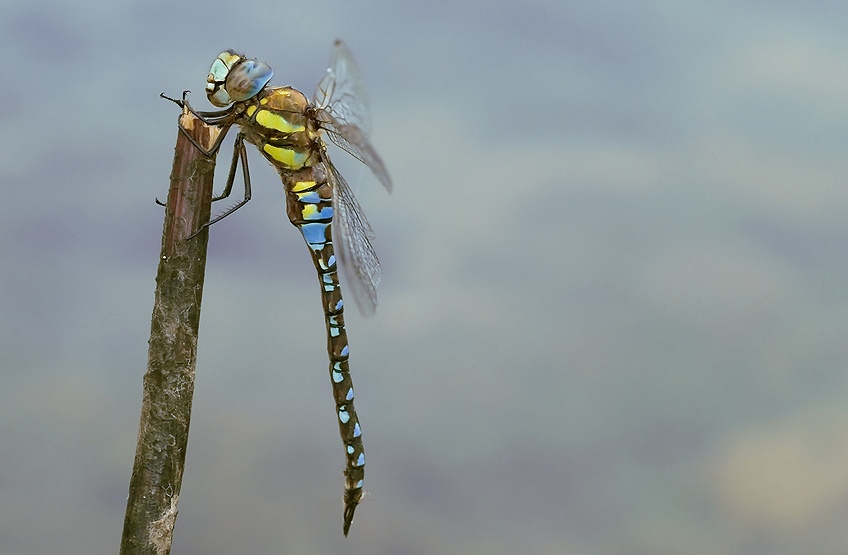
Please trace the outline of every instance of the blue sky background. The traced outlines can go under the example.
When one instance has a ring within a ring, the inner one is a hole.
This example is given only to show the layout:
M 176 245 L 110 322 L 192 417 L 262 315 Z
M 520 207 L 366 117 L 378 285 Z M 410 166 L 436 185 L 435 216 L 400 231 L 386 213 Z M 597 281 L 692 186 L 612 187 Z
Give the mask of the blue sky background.
M 474 2 L 128 2 L 6 2 L 0 8 L 0 45 L 4 54 L 0 130 L 0 552 L 7 555 L 117 553 L 136 440 L 163 213 L 152 201 L 167 192 L 178 110 L 157 95 L 191 89 L 199 107 L 208 66 L 221 49 L 236 48 L 273 66 L 275 85 L 292 85 L 309 94 L 323 75 L 333 39 L 346 39 L 364 72 L 373 111 L 373 140 L 396 182 L 390 196 L 357 164 L 334 158 L 355 187 L 376 233 L 384 276 L 376 318 L 348 317 L 352 369 L 368 458 L 365 499 L 348 540 L 341 535 L 343 454 L 333 410 L 317 281 L 302 239 L 286 219 L 279 179 L 254 151 L 251 155 L 254 201 L 211 231 L 192 424 L 173 552 L 177 555 L 256 553 L 625 555 L 842 553 L 848 541 L 848 193 L 848 8 L 844 2 Z

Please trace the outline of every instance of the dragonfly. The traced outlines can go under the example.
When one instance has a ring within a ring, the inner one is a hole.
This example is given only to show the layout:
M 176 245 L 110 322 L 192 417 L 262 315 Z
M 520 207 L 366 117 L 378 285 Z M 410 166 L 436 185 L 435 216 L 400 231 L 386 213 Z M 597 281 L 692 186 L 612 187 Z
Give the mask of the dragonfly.
M 231 195 L 239 163 L 242 168 L 244 195 L 240 201 L 196 230 L 189 239 L 244 206 L 252 197 L 245 142 L 253 144 L 279 173 L 285 193 L 287 214 L 292 224 L 299 229 L 307 245 L 319 278 L 326 328 L 330 375 L 340 433 L 345 446 L 344 536 L 348 535 L 356 507 L 362 499 L 365 460 L 360 423 L 354 407 L 354 391 L 349 369 L 349 351 L 338 268 L 343 267 L 346 284 L 363 316 L 374 315 L 377 303 L 377 288 L 381 280 L 381 268 L 372 244 L 374 233 L 349 185 L 330 159 L 325 138 L 365 164 L 388 191 L 392 191 L 392 182 L 384 164 L 369 140 L 370 114 L 361 74 L 352 53 L 343 41 L 335 40 L 327 72 L 317 86 L 311 101 L 301 92 L 291 87 L 269 87 L 274 72 L 267 64 L 230 50 L 222 51 L 211 65 L 206 84 L 207 99 L 220 111 L 195 111 L 189 104 L 185 92 L 181 100 L 164 97 L 189 110 L 206 124 L 218 126 L 222 130 L 210 149 L 192 141 L 207 157 L 216 153 L 229 129 L 238 126 L 228 178 L 221 194 L 213 197 L 213 202 Z

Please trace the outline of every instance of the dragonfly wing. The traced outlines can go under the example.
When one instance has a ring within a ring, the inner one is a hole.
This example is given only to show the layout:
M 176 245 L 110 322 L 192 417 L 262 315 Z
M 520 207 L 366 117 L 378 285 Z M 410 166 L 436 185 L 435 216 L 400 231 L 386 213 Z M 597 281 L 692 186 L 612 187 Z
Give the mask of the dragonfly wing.
M 326 134 L 330 141 L 341 148 L 366 165 L 374 174 L 385 188 L 390 192 L 392 191 L 392 181 L 382 160 L 368 139 L 357 126 L 349 124 L 336 123 L 326 129 Z
M 313 103 L 317 109 L 331 112 L 335 119 L 344 124 L 353 124 L 360 128 L 365 136 L 370 135 L 370 111 L 363 81 L 357 64 L 351 52 L 345 43 L 340 40 L 336 40 L 331 54 L 330 63 L 325 76 L 319 84 L 313 96 Z
M 368 139 L 370 131 L 370 112 L 366 93 L 358 66 L 352 54 L 344 42 L 337 40 L 334 44 L 327 73 L 319 84 L 313 96 L 314 115 L 329 140 L 368 166 L 386 188 L 391 191 L 392 183 L 384 164 Z M 348 184 L 332 164 L 325 148 L 321 155 L 333 188 L 333 200 L 335 219 L 334 243 L 348 281 L 347 285 L 363 315 L 373 315 L 377 304 L 377 290 L 381 277 L 380 265 L 371 243 L 373 232 Z
M 377 305 L 377 289 L 381 280 L 381 270 L 379 261 L 371 243 L 374 233 L 351 189 L 345 180 L 332 164 L 325 150 L 322 157 L 333 191 L 334 223 L 334 244 L 347 280 L 346 286 L 351 292 L 361 313 L 365 316 L 374 315 Z
M 385 166 L 368 139 L 370 128 L 370 111 L 368 107 L 367 97 L 360 72 L 351 52 L 342 41 L 336 40 L 327 73 L 318 86 L 313 97 L 313 103 L 316 109 L 316 119 L 325 131 L 329 140 L 368 166 L 387 190 L 391 191 L 392 183 Z

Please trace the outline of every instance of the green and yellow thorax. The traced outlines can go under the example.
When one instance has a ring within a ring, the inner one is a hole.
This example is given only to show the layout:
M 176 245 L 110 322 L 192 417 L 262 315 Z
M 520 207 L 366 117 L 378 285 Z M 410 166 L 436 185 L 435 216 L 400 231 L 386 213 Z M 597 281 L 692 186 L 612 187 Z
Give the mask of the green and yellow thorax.
M 320 152 L 324 147 L 316 121 L 308 115 L 309 102 L 303 93 L 290 87 L 279 87 L 265 89 L 252 99 L 245 101 L 242 114 L 238 121 L 247 141 L 257 146 L 263 154 L 278 170 L 292 171 L 314 166 L 320 162 Z

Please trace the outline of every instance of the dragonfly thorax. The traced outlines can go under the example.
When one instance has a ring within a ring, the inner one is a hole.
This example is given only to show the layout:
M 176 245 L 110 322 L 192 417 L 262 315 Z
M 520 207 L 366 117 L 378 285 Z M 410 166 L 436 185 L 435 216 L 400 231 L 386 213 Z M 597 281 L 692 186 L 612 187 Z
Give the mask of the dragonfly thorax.
M 273 70 L 266 63 L 248 59 L 244 56 L 231 50 L 226 50 L 219 55 L 213 63 L 207 77 L 206 93 L 209 100 L 215 106 L 224 107 L 230 104 L 247 100 L 258 94 L 270 80 L 273 75 Z

